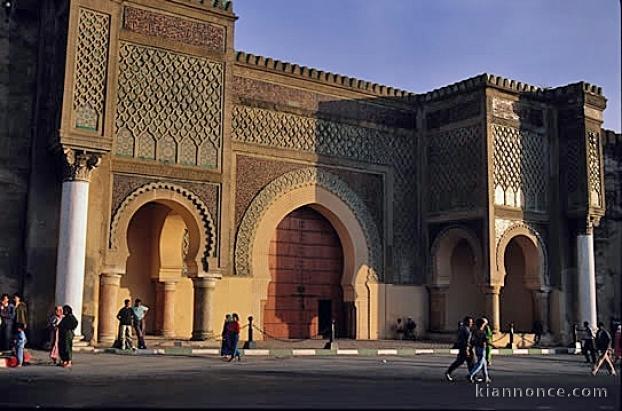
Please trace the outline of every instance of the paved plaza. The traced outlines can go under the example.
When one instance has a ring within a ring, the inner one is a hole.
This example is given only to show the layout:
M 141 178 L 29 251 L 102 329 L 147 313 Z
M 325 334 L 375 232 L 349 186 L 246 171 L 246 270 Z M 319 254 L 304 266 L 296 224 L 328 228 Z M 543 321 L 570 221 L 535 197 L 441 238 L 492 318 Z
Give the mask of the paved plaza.
M 450 383 L 443 379 L 444 370 L 454 357 L 449 355 L 420 355 L 408 357 L 385 356 L 381 357 L 350 356 L 314 357 L 244 357 L 241 362 L 226 363 L 214 356 L 146 356 L 80 353 L 75 355 L 73 369 L 64 369 L 45 364 L 45 353 L 35 352 L 35 364 L 21 369 L 0 369 L 0 406 L 57 407 L 173 407 L 344 408 L 374 408 L 547 409 L 569 410 L 620 409 L 619 377 L 612 377 L 605 371 L 593 378 L 581 356 L 565 355 L 535 356 L 501 356 L 493 358 L 492 383 L 488 389 L 464 381 L 465 368 L 455 371 L 456 382 Z M 507 398 L 510 391 L 523 398 Z M 505 387 L 506 398 L 500 398 Z M 542 398 L 543 393 L 552 396 Z

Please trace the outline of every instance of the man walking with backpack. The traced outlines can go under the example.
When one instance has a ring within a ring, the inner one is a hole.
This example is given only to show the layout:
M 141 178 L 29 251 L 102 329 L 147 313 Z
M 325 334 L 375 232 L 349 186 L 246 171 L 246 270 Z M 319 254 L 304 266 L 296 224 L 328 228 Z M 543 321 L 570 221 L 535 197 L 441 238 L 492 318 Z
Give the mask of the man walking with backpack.
M 609 368 L 611 375 L 615 376 L 616 372 L 613 364 L 610 359 L 609 354 L 611 346 L 612 339 L 610 333 L 604 328 L 604 324 L 601 322 L 597 322 L 598 330 L 596 334 L 595 344 L 599 354 L 598 362 L 594 366 L 592 370 L 592 374 L 594 377 L 604 362 L 606 362 Z
M 445 377 L 449 382 L 454 380 L 451 373 L 466 361 L 469 371 L 473 363 L 473 359 L 471 343 L 471 339 L 472 333 L 471 329 L 473 325 L 473 318 L 469 316 L 465 317 L 459 330 L 458 337 L 455 347 L 459 350 L 456 360 L 450 365 L 445 374 Z

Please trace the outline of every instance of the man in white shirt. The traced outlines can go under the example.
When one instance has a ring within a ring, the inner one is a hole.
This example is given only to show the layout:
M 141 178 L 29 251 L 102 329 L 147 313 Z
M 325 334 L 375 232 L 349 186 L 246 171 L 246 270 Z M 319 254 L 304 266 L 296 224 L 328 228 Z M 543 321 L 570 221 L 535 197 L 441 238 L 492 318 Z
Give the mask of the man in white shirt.
M 132 308 L 135 317 L 134 326 L 139 342 L 139 349 L 146 349 L 144 338 L 145 322 L 145 316 L 149 309 L 147 306 L 143 305 L 141 300 L 137 298 Z

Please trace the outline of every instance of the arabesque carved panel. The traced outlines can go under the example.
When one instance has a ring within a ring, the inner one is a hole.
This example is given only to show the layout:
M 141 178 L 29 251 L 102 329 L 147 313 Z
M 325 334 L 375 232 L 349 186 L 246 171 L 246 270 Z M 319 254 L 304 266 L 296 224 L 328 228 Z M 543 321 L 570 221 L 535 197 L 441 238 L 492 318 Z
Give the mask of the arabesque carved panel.
M 493 128 L 494 136 L 494 172 L 495 204 L 519 208 L 534 211 L 546 211 L 546 205 L 548 170 L 548 141 L 542 134 L 494 124 Z
M 429 185 L 428 198 L 428 211 L 435 212 L 471 208 L 477 205 L 480 197 L 482 166 L 481 127 L 476 125 L 454 129 L 430 136 L 428 140 L 427 151 L 428 176 L 427 180 Z
M 119 53 L 118 101 L 116 119 L 116 155 L 191 165 L 206 168 L 217 168 L 222 138 L 223 67 L 221 63 L 212 62 L 207 59 L 129 43 L 121 41 Z
M 600 175 L 601 164 L 600 151 L 600 146 L 599 133 L 591 130 L 587 132 L 588 148 L 588 174 L 590 206 L 597 207 L 602 207 L 602 187 Z
M 83 8 L 79 8 L 78 29 L 75 52 L 75 67 L 73 95 L 73 109 L 75 121 L 73 125 L 77 128 L 101 133 L 103 124 L 109 46 L 110 26 L 110 17 L 111 16 Z
M 232 139 L 236 141 L 272 147 L 309 152 L 368 163 L 392 166 L 396 174 L 392 202 L 394 209 L 394 249 L 393 280 L 407 282 L 412 280 L 417 254 L 417 197 L 415 192 L 416 182 L 416 142 L 413 134 L 395 129 L 366 127 L 311 117 L 259 108 L 238 105 L 234 107 L 232 125 Z

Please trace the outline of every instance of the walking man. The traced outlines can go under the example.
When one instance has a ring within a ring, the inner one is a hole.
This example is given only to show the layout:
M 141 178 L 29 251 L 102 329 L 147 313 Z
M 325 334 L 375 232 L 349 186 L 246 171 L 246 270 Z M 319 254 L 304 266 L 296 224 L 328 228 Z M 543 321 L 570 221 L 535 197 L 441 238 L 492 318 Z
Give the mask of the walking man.
M 133 307 L 132 308 L 134 315 L 134 329 L 136 333 L 139 343 L 138 344 L 138 349 L 146 349 L 144 338 L 145 326 L 145 317 L 149 309 L 147 306 L 143 305 L 142 301 L 137 298 Z
M 446 379 L 449 381 L 453 381 L 452 372 L 466 362 L 469 369 L 471 368 L 473 360 L 471 353 L 471 347 L 470 345 L 472 333 L 471 329 L 473 325 L 473 318 L 469 316 L 466 316 L 463 321 L 459 329 L 457 342 L 456 342 L 455 346 L 459 351 L 456 360 L 450 365 L 445 374 Z
M 611 346 L 612 338 L 610 334 L 604 327 L 604 323 L 598 322 L 597 326 L 598 328 L 595 341 L 596 345 L 596 349 L 598 350 L 599 354 L 598 362 L 594 366 L 592 370 L 592 374 L 594 377 L 604 362 L 606 362 L 609 369 L 611 375 L 615 376 L 616 372 L 613 364 L 609 356 Z
M 583 327 L 582 344 L 582 353 L 584 354 L 587 363 L 596 364 L 596 352 L 594 346 L 594 336 L 592 331 L 587 321 L 583 323 L 584 329 Z
M 127 298 L 124 302 L 124 307 L 121 308 L 117 315 L 117 319 L 119 320 L 119 334 L 118 338 L 120 343 L 120 348 L 124 350 L 129 349 L 135 350 L 136 349 L 133 345 L 131 335 L 131 330 L 133 326 L 134 322 L 134 312 L 131 306 L 131 300 Z

